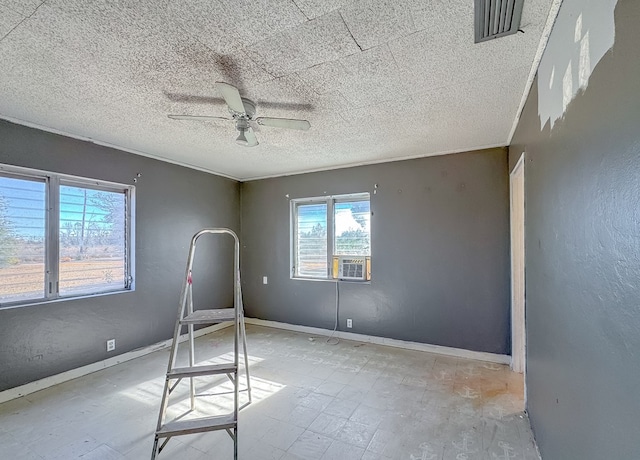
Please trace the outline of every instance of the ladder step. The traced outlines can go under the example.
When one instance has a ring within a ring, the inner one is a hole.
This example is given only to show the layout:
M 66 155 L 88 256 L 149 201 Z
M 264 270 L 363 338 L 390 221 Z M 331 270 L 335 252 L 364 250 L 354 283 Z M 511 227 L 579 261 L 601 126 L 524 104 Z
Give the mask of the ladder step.
M 236 422 L 232 413 L 228 415 L 218 416 L 186 420 L 179 420 L 166 423 L 156 432 L 156 436 L 159 438 L 198 433 L 227 429 L 231 429 L 236 427 Z
M 224 364 L 203 365 L 188 367 L 175 368 L 167 374 L 167 378 L 173 379 L 178 378 L 192 377 L 210 375 L 235 373 L 237 370 L 237 366 L 232 363 L 222 363 Z
M 182 324 L 211 324 L 235 320 L 235 308 L 225 308 L 223 309 L 197 310 L 185 317 L 179 322 Z

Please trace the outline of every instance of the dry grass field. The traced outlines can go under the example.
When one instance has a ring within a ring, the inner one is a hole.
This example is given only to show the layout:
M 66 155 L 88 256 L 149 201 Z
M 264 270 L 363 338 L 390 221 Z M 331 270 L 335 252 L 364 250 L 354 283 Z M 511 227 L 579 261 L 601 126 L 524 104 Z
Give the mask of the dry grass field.
M 111 259 L 92 259 L 79 261 L 62 259 L 60 266 L 60 294 L 85 293 L 107 290 L 111 288 L 115 289 L 124 286 L 124 263 L 122 259 L 115 260 Z M 44 264 L 32 263 L 30 264 L 18 264 L 0 268 L 0 302 L 10 302 L 26 298 L 41 297 L 44 291 Z

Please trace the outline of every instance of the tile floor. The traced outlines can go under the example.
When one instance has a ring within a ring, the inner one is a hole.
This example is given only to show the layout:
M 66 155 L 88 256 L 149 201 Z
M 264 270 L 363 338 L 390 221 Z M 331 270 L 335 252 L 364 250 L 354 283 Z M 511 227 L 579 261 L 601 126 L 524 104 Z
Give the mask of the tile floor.
M 254 402 L 239 414 L 239 458 L 252 460 L 275 459 L 369 460 L 388 459 L 427 460 L 538 460 L 527 416 L 523 412 L 523 384 L 521 375 L 511 373 L 507 366 L 342 340 L 336 345 L 326 344 L 326 338 L 248 325 L 250 363 Z M 0 459 L 45 459 L 136 460 L 149 459 L 168 354 L 163 350 L 0 405 Z M 224 431 L 173 438 L 158 459 L 200 460 L 232 458 L 232 441 Z M 198 378 L 198 416 L 225 413 L 232 403 L 228 378 Z M 196 353 L 200 362 L 214 363 L 231 359 L 231 330 L 227 329 L 196 339 Z M 187 412 L 187 383 L 183 381 L 172 396 L 171 415 L 180 416 Z

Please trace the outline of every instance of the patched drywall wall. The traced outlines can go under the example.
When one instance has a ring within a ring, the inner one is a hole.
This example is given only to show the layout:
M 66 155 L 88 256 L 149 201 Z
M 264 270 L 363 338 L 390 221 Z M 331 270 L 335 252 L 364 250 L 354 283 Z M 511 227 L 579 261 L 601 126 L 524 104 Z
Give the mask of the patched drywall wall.
M 502 354 L 510 353 L 509 270 L 509 242 L 507 153 L 504 148 L 254 181 L 242 183 L 241 190 L 243 295 L 248 316 L 333 330 L 335 318 L 336 287 L 334 282 L 290 279 L 290 199 L 370 191 L 372 215 L 371 219 L 372 279 L 370 284 L 340 283 L 340 330 L 346 330 L 346 318 L 354 320 L 351 332 Z M 268 285 L 262 284 L 263 276 L 268 276 Z
M 541 129 L 548 121 L 553 126 L 558 119 L 562 117 L 571 101 L 580 91 L 587 88 L 590 76 L 598 62 L 614 44 L 615 36 L 614 10 L 618 0 L 585 0 L 563 2 L 538 69 L 538 109 Z
M 587 87 L 579 92 L 553 126 L 548 121 L 540 131 L 537 85 L 532 90 L 510 148 L 512 166 L 522 151 L 526 151 L 526 257 L 527 387 L 528 411 L 539 448 L 545 460 L 639 459 L 640 403 L 637 393 L 640 371 L 640 139 L 638 127 L 640 115 L 640 1 L 620 0 L 615 9 L 615 43 L 594 68 Z M 574 9 L 588 3 L 578 0 L 565 0 L 562 8 Z
M 101 360 L 170 338 L 173 332 L 189 244 L 192 235 L 202 227 L 227 226 L 239 232 L 239 183 L 228 179 L 17 125 L 0 121 L 0 163 L 20 166 L 128 184 L 132 184 L 137 173 L 142 173 L 136 184 L 135 291 L 53 302 L 0 310 L 0 391 Z M 225 307 L 233 305 L 233 239 L 204 241 L 199 243 L 194 274 L 194 294 L 197 305 Z M 116 338 L 116 352 L 106 353 L 106 339 Z

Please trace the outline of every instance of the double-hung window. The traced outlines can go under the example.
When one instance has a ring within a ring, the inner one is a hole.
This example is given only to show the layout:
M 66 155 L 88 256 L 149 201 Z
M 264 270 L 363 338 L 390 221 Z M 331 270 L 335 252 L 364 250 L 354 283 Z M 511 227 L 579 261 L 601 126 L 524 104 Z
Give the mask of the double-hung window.
M 134 188 L 130 186 L 0 165 L 0 307 L 49 300 L 133 289 L 132 259 L 132 209 Z
M 370 225 L 371 217 L 369 193 L 354 194 L 292 200 L 291 210 L 292 230 L 292 277 L 297 278 L 326 279 L 332 278 L 333 258 L 341 256 L 371 257 L 371 232 Z

